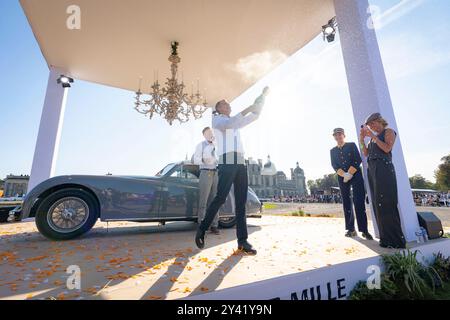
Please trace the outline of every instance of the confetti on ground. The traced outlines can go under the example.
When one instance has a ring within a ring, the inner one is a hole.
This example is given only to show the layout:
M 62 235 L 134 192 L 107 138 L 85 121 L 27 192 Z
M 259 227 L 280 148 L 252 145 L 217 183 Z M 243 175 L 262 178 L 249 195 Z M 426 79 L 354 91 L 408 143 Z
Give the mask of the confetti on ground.
M 58 300 L 103 298 L 108 299 L 174 299 L 210 292 L 228 287 L 266 279 L 273 277 L 322 267 L 355 259 L 376 255 L 376 241 L 372 247 L 364 245 L 364 240 L 356 241 L 343 236 L 344 224 L 341 218 L 327 218 L 321 219 L 298 217 L 265 216 L 261 219 L 249 219 L 249 240 L 258 251 L 258 256 L 249 256 L 236 249 L 235 229 L 224 229 L 219 237 L 209 235 L 206 248 L 200 251 L 192 245 L 196 224 L 185 222 L 169 223 L 163 227 L 148 223 L 111 222 L 107 233 L 105 223 L 99 222 L 92 231 L 82 238 L 63 242 L 48 241 L 39 234 L 33 222 L 0 225 L 0 237 L 2 244 L 0 255 L 0 299 L 14 296 L 20 299 L 47 299 Z M 81 290 L 69 290 L 66 286 L 68 279 L 67 267 L 77 265 L 81 272 Z

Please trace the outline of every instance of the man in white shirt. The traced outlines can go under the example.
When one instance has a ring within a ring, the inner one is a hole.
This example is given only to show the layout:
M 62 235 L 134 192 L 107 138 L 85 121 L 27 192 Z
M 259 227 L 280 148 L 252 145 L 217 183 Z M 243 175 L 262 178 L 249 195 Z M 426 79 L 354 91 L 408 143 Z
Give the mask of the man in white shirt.
M 198 228 L 195 238 L 196 245 L 201 249 L 205 244 L 205 233 L 208 229 L 216 215 L 219 209 L 225 202 L 232 185 L 234 184 L 235 208 L 238 249 L 245 253 L 255 255 L 257 252 L 247 240 L 248 236 L 246 220 L 246 205 L 248 189 L 248 183 L 247 168 L 245 164 L 243 146 L 240 137 L 239 129 L 244 127 L 254 121 L 258 118 L 264 104 L 265 97 L 268 93 L 268 88 L 265 88 L 263 94 L 256 99 L 255 103 L 231 118 L 231 105 L 225 100 L 220 101 L 215 105 L 215 110 L 218 114 L 213 116 L 212 125 L 215 134 L 217 146 L 217 154 L 219 155 L 218 176 L 218 185 L 217 192 L 212 202 L 208 207 L 204 218 Z
M 200 170 L 199 183 L 199 205 L 198 222 L 201 223 L 205 215 L 207 204 L 210 204 L 217 191 L 218 179 L 217 169 L 218 161 L 216 154 L 213 131 L 209 127 L 205 127 L 202 132 L 205 140 L 197 145 L 193 158 L 193 163 L 199 166 Z M 217 213 L 212 222 L 210 231 L 215 234 L 219 234 L 218 226 L 219 216 Z

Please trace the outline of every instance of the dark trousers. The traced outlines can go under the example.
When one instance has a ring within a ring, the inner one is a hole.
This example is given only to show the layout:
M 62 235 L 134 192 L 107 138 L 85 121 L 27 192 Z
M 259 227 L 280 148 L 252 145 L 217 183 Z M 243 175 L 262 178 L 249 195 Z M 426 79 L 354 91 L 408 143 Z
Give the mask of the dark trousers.
M 371 192 L 373 208 L 375 215 L 381 243 L 387 246 L 391 246 L 395 248 L 405 248 L 406 243 L 401 226 L 401 222 L 398 207 L 398 196 L 396 176 L 394 166 L 390 160 L 380 159 L 368 161 L 368 179 Z
M 339 185 L 341 193 L 343 203 L 345 222 L 346 226 L 346 230 L 351 231 L 355 231 L 354 220 L 354 216 L 351 196 L 350 195 L 351 188 L 353 192 L 353 204 L 355 209 L 358 228 L 360 232 L 368 232 L 367 222 L 367 218 L 365 206 L 365 192 L 364 181 L 362 175 L 360 171 L 357 171 L 351 180 L 344 184 L 342 177 L 338 177 Z
M 218 182 L 217 193 L 206 211 L 205 216 L 199 227 L 202 231 L 206 232 L 210 226 L 219 209 L 225 202 L 232 186 L 234 183 L 235 208 L 236 220 L 236 224 L 238 244 L 241 244 L 247 240 L 248 236 L 246 218 L 246 207 L 248 187 L 247 167 L 242 164 L 220 164 L 218 167 Z

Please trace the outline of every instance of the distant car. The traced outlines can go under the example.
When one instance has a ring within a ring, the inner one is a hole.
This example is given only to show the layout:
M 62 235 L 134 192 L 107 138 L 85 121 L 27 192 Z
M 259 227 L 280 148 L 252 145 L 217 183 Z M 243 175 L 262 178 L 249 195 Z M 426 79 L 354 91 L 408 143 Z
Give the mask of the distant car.
M 60 176 L 49 179 L 39 184 L 26 195 L 20 213 L 20 219 L 35 217 L 35 222 L 39 231 L 46 237 L 56 240 L 65 240 L 77 237 L 85 233 L 91 229 L 99 218 L 103 221 L 163 222 L 170 221 L 197 221 L 198 213 L 199 183 L 199 166 L 188 163 L 180 162 L 168 165 L 154 177 L 138 176 L 115 176 L 111 175 L 101 176 L 78 175 Z M 235 223 L 230 196 L 221 208 L 219 224 L 224 228 L 234 227 Z M 248 216 L 260 217 L 261 209 L 261 204 L 253 190 L 249 188 L 246 208 Z

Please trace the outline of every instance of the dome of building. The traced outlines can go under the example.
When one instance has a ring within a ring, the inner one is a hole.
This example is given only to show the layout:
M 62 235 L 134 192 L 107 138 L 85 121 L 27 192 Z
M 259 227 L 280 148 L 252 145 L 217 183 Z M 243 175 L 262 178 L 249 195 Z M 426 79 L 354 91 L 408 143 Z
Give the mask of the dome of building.
M 294 173 L 297 174 L 302 175 L 304 174 L 304 170 L 299 167 L 299 162 L 296 163 L 296 168 L 294 169 Z
M 277 171 L 275 165 L 271 162 L 270 157 L 270 156 L 268 156 L 268 159 L 266 163 L 265 163 L 261 172 L 261 175 L 276 175 L 277 173 Z

